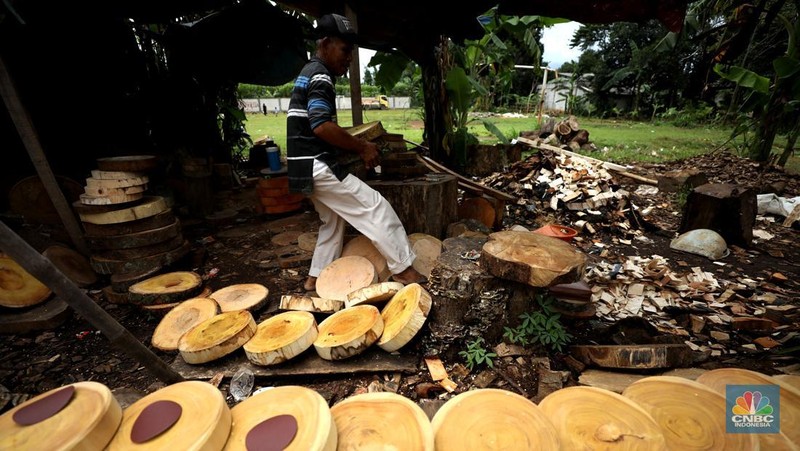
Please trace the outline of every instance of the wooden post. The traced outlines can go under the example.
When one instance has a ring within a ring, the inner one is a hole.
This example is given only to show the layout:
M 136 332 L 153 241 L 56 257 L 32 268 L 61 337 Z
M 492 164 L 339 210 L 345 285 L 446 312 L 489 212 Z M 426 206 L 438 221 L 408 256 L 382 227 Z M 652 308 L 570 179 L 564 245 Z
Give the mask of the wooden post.
M 74 310 L 105 335 L 112 343 L 144 366 L 162 381 L 168 384 L 183 381 L 182 377 L 139 341 L 125 328 L 80 289 L 46 258 L 34 249 L 4 223 L 0 220 L 0 249 L 6 253 L 16 262 L 28 272 L 44 284 L 71 306 Z
M 349 70 L 350 76 L 352 119 L 353 126 L 355 126 L 363 124 L 363 114 L 361 100 L 362 96 L 361 91 L 359 46 L 355 44 Z M 358 28 L 357 15 L 350 6 L 345 4 L 345 14 L 351 23 L 356 32 L 358 32 Z
M 37 172 L 76 249 L 86 256 L 90 254 L 89 250 L 85 242 L 81 228 L 57 182 L 45 155 L 30 117 L 19 98 L 17 91 L 4 60 L 0 56 L 0 91 L 10 115 Z

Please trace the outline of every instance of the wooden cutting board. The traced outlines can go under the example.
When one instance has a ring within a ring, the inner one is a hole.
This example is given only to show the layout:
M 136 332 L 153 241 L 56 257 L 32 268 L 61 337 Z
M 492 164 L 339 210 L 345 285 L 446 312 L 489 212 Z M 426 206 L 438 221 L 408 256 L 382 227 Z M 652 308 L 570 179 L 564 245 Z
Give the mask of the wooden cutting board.
M 79 216 L 82 221 L 94 224 L 115 224 L 128 222 L 153 216 L 166 211 L 170 210 L 164 198 L 159 196 L 147 196 L 142 199 L 142 202 L 134 206 L 100 213 L 79 213 Z
M 338 432 L 339 449 L 374 449 L 434 451 L 434 437 L 431 424 L 423 410 L 416 404 L 403 396 L 387 392 L 361 394 L 350 397 L 333 406 L 331 410 Z M 462 447 L 440 448 L 441 450 L 467 449 Z

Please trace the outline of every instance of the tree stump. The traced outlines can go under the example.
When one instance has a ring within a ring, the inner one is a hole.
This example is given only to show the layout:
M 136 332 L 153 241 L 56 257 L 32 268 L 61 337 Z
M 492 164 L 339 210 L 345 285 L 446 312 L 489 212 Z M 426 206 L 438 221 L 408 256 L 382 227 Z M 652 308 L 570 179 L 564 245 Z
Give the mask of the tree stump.
M 457 207 L 458 185 L 456 177 L 448 174 L 427 174 L 425 178 L 406 180 L 379 180 L 367 182 L 371 187 L 381 193 L 392 206 L 408 234 L 419 232 L 432 235 L 438 238 L 443 236 L 448 225 L 457 220 Z
M 494 277 L 476 263 L 486 238 L 458 237 L 446 239 L 443 243 L 443 250 L 432 271 L 428 290 L 432 297 L 433 306 L 428 321 L 430 333 L 425 335 L 422 341 L 428 355 L 441 355 L 444 360 L 457 358 L 457 352 L 462 349 L 465 340 L 476 337 L 483 337 L 489 344 L 502 338 L 503 327 L 516 325 L 519 315 L 530 310 L 532 300 L 538 292 L 536 288 L 520 283 Z
M 752 241 L 757 207 L 756 194 L 752 189 L 733 184 L 705 184 L 694 189 L 689 195 L 680 227 L 678 231 L 680 233 L 696 229 L 710 229 L 719 233 L 728 243 L 749 247 Z
M 511 164 L 520 160 L 522 153 L 522 144 L 511 145 L 507 144 L 496 144 L 494 145 L 479 145 L 469 146 L 467 150 L 467 161 L 464 169 L 464 173 L 469 176 L 484 177 L 496 172 L 504 171 L 502 170 Z

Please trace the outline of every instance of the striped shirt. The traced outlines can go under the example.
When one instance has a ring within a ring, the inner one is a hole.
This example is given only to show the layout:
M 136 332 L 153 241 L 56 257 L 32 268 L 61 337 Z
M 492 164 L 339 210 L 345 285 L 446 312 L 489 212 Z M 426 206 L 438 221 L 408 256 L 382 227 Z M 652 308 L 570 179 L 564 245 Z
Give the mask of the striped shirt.
M 313 130 L 324 123 L 330 121 L 335 123 L 337 119 L 335 85 L 335 80 L 319 58 L 313 56 L 301 71 L 295 82 L 290 101 L 287 117 L 287 155 L 289 186 L 290 191 L 311 194 L 313 190 L 313 160 L 317 159 L 327 164 L 340 181 L 347 175 L 347 170 L 336 163 L 337 149 L 314 135 Z

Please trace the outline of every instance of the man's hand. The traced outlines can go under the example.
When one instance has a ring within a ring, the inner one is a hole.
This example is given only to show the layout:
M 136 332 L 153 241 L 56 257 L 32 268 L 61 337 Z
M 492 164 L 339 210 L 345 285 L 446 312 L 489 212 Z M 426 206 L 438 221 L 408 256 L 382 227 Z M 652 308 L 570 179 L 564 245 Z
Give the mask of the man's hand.
M 359 152 L 360 157 L 364 162 L 367 169 L 368 170 L 372 169 L 379 165 L 380 163 L 378 147 L 375 143 L 367 141 L 363 141 L 362 149 Z

